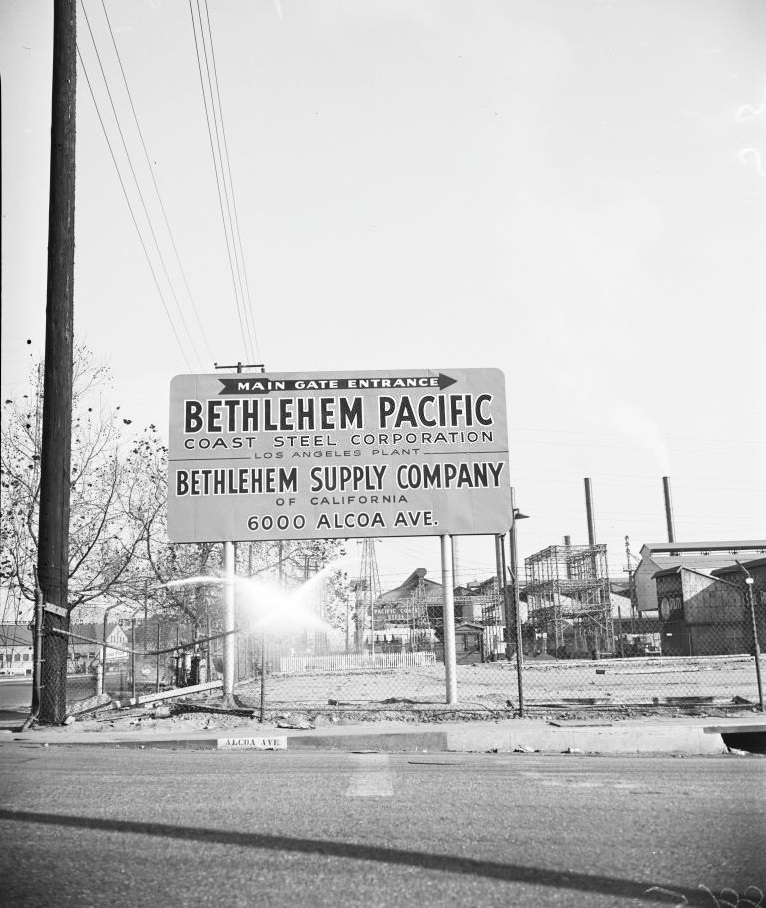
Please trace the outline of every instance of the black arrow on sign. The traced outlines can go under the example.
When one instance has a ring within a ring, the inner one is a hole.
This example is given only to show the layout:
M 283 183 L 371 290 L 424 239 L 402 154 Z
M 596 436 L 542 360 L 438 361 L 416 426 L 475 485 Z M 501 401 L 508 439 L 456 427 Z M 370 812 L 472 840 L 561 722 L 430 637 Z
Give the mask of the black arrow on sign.
M 337 378 L 271 379 L 261 373 L 251 377 L 240 375 L 230 378 L 218 378 L 223 386 L 218 395 L 255 394 L 277 391 L 393 390 L 419 389 L 432 387 L 442 390 L 458 381 L 442 373 L 435 376 Z

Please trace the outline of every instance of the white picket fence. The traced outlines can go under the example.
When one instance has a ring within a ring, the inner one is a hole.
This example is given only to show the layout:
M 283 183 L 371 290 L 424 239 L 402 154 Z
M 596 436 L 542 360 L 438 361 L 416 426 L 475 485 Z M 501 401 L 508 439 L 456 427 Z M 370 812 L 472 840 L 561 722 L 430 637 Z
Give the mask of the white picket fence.
M 359 669 L 375 669 L 417 667 L 435 664 L 435 654 L 431 652 L 389 653 L 345 653 L 322 656 L 280 656 L 280 671 L 284 673 L 306 673 L 312 671 L 345 671 Z

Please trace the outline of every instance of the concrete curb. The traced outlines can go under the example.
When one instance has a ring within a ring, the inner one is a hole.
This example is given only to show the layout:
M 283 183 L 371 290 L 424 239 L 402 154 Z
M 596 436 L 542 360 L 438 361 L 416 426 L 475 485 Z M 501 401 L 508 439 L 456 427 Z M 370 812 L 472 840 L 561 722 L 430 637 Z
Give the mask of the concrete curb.
M 444 752 L 451 749 L 448 745 L 448 733 L 444 731 L 414 731 L 410 732 L 359 733 L 336 735 L 321 735 L 317 737 L 306 735 L 288 737 L 288 750 L 302 750 L 300 749 L 343 751 L 350 752 L 371 751 L 392 753 L 401 752 Z
M 419 752 L 575 753 L 712 755 L 727 753 L 723 734 L 763 735 L 766 730 L 766 716 L 763 721 L 743 720 L 643 722 L 626 722 L 557 726 L 538 720 L 504 720 L 497 722 L 446 723 L 428 727 L 403 722 L 371 725 L 343 726 L 313 730 L 280 728 L 249 723 L 238 727 L 176 731 L 172 734 L 142 730 L 91 732 L 64 728 L 36 729 L 21 733 L 10 732 L 0 738 L 4 745 L 75 746 L 151 749 L 216 749 L 220 738 L 287 737 L 287 750 L 338 751 L 354 752 L 369 751 L 394 753 Z
M 704 733 L 704 729 L 696 727 L 668 727 L 642 726 L 638 727 L 611 727 L 545 728 L 513 731 L 507 736 L 503 735 L 495 742 L 484 736 L 482 746 L 477 749 L 486 750 L 497 748 L 498 752 L 537 751 L 544 753 L 576 752 L 622 754 L 649 753 L 718 754 L 725 753 L 727 749 L 720 734 L 709 735 Z M 472 738 L 458 729 L 449 735 L 449 750 L 476 750 L 477 737 Z

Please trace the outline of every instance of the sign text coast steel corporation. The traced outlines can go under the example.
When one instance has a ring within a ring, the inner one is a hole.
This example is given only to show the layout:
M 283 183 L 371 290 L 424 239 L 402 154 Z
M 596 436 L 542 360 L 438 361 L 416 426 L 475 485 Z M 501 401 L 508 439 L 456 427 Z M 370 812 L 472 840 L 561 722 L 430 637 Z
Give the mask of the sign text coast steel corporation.
M 186 542 L 503 533 L 510 527 L 510 489 L 504 376 L 496 369 L 293 374 L 179 375 L 171 382 L 168 529 L 172 541 Z

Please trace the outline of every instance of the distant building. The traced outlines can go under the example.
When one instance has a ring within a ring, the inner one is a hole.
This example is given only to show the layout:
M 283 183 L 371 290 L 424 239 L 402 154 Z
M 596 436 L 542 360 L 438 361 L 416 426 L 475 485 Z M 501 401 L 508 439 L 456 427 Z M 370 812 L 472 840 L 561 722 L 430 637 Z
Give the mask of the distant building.
M 641 549 L 641 559 L 632 576 L 633 605 L 638 613 L 657 613 L 659 609 L 656 584 L 654 578 L 657 573 L 681 566 L 708 574 L 720 568 L 734 567 L 737 561 L 766 555 L 766 540 L 751 540 L 747 541 L 720 541 L 681 543 L 677 542 L 647 543 Z
M 94 660 L 102 660 L 103 654 L 104 624 L 100 623 L 70 623 L 70 641 L 68 649 L 69 669 L 76 672 L 86 671 Z M 122 649 L 117 649 L 107 645 L 106 652 L 106 664 L 125 662 L 128 658 L 126 650 L 128 646 L 128 637 L 123 628 L 118 622 L 113 622 L 106 625 L 106 642 Z
M 486 626 L 479 622 L 464 621 L 455 625 L 455 644 L 456 664 L 474 664 L 489 661 L 491 654 L 486 650 L 488 637 Z M 442 642 L 437 642 L 435 649 L 437 661 L 444 661 L 444 648 Z
M 427 569 L 419 568 L 414 571 L 397 587 L 381 594 L 374 606 L 376 647 L 398 647 L 412 650 L 435 649 L 440 655 L 443 636 L 443 611 L 444 593 L 442 584 L 426 579 Z M 496 577 L 491 577 L 483 581 L 473 581 L 454 589 L 454 614 L 456 629 L 456 643 L 461 655 L 460 661 L 481 661 L 499 656 L 505 650 L 502 618 L 503 610 Z M 481 639 L 477 642 L 477 633 Z
M 27 624 L 13 623 L 0 624 L 0 675 L 33 675 L 33 633 Z
M 443 586 L 426 578 L 427 569 L 419 568 L 414 571 L 397 587 L 381 594 L 375 605 L 375 637 L 377 642 L 404 646 L 414 650 L 432 647 L 435 639 L 435 625 L 441 626 L 441 613 L 443 598 Z
M 740 560 L 740 564 L 734 564 L 712 571 L 713 576 L 742 585 L 746 576 L 745 571 L 752 577 L 754 601 L 757 614 L 763 614 L 766 609 L 766 557 L 745 561 Z
M 721 655 L 754 652 L 753 627 L 744 572 L 738 563 L 708 572 L 682 565 L 655 572 L 662 654 L 684 656 Z M 742 563 L 754 579 L 752 592 L 759 641 L 766 637 L 766 615 L 762 606 L 766 604 L 766 557 Z

